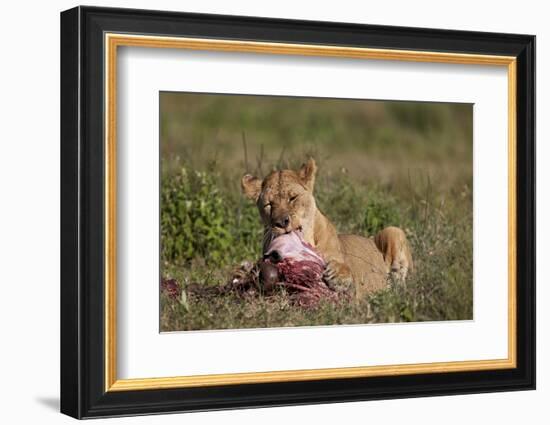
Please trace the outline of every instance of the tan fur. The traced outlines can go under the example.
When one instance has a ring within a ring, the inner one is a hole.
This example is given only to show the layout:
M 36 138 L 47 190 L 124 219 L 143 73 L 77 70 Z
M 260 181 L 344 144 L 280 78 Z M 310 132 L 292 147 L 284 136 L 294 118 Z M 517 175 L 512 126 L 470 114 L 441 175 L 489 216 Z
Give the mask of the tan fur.
M 262 180 L 249 175 L 243 176 L 241 183 L 244 195 L 256 201 L 265 229 L 264 236 L 264 251 L 274 237 L 295 230 L 301 230 L 306 241 L 315 247 L 323 256 L 328 264 L 323 277 L 328 285 L 339 291 L 353 291 L 360 296 L 386 287 L 388 283 L 388 273 L 393 272 L 401 279 L 405 279 L 408 271 L 412 269 L 412 260 L 406 236 L 401 229 L 394 227 L 384 229 L 373 239 L 355 235 L 338 235 L 336 228 L 330 221 L 317 207 L 313 193 L 317 168 L 314 160 L 312 158 L 297 171 L 291 170 L 274 171 Z
M 375 236 L 374 241 L 377 247 L 382 253 L 388 270 L 397 278 L 404 281 L 408 273 L 413 271 L 414 268 L 409 246 L 405 233 L 399 228 L 391 226 L 382 230 Z

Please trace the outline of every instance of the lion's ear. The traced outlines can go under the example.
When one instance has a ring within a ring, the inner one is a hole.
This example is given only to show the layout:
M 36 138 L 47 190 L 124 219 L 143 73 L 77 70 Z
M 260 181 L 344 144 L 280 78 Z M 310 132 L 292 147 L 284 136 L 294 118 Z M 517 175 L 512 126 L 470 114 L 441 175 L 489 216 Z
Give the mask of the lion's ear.
M 308 189 L 312 191 L 314 186 L 317 167 L 314 159 L 310 158 L 305 164 L 303 164 L 299 171 L 299 175 L 305 185 Z
M 261 187 L 262 183 L 261 179 L 259 179 L 249 174 L 246 174 L 242 177 L 241 182 L 242 192 L 249 198 L 255 201 L 257 201 L 261 191 Z

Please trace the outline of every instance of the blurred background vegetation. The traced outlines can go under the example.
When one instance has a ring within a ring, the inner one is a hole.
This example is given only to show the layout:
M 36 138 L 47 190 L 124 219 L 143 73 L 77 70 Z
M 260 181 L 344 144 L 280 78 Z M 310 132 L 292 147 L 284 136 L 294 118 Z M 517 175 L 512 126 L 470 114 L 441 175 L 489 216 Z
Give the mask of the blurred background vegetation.
M 406 287 L 391 286 L 388 290 L 368 297 L 357 305 L 341 306 L 326 305 L 311 313 L 291 306 L 283 299 L 262 299 L 251 302 L 229 297 L 190 304 L 161 296 L 161 330 L 209 329 L 432 320 L 472 319 L 472 106 L 468 104 L 353 100 L 287 97 L 174 93 L 160 94 L 161 152 L 161 251 L 163 277 L 177 279 L 184 287 L 188 284 L 219 285 L 226 283 L 234 267 L 244 260 L 253 261 L 260 257 L 262 231 L 256 206 L 240 194 L 240 178 L 246 172 L 262 177 L 273 169 L 298 167 L 310 156 L 315 158 L 319 168 L 315 192 L 318 205 L 342 233 L 349 232 L 370 236 L 389 224 L 404 228 L 411 242 L 417 272 L 410 278 Z

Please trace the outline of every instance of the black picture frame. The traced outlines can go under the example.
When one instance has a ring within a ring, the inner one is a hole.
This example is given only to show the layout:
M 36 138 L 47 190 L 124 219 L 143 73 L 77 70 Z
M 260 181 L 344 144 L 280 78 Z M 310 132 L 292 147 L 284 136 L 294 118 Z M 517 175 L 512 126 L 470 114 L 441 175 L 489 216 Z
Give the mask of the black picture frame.
M 89 7 L 77 7 L 61 13 L 61 413 L 80 418 L 305 404 L 535 389 L 535 37 L 530 35 L 505 34 L 259 18 Z M 128 33 L 322 45 L 514 56 L 517 60 L 517 367 L 512 369 L 288 382 L 111 392 L 105 392 L 104 291 L 104 207 L 105 173 L 103 136 L 104 132 L 104 32 Z

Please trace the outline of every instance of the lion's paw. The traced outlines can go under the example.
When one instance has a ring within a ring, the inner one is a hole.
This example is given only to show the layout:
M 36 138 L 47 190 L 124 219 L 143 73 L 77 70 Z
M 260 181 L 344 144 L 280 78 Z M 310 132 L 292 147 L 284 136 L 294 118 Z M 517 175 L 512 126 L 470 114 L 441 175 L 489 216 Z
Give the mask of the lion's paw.
M 352 285 L 352 281 L 351 272 L 348 266 L 340 262 L 332 260 L 329 260 L 325 268 L 323 275 L 323 279 L 326 284 L 332 289 L 338 292 L 347 292 Z

